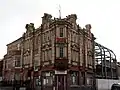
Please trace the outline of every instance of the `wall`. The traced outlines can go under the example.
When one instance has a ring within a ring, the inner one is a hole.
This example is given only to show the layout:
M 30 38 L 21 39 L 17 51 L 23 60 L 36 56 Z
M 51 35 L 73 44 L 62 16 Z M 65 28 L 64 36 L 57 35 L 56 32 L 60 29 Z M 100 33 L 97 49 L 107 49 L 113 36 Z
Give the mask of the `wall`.
M 97 79 L 96 82 L 96 86 L 97 90 L 110 90 L 112 85 L 112 84 L 116 83 L 120 83 L 120 80 L 116 80 L 104 79 Z

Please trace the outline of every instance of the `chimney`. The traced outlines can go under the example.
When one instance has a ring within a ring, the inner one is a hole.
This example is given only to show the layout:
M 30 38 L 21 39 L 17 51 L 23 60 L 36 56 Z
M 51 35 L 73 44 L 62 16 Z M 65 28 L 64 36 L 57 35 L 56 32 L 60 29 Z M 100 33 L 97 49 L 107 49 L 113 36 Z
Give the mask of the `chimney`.
M 91 27 L 92 29 L 91 24 L 86 24 L 88 25 L 85 25 L 87 31 L 91 31 Z
M 49 13 L 44 13 L 44 16 L 42 18 L 42 24 L 44 24 L 50 21 L 51 21 L 52 15 L 48 14 Z
M 68 15 L 66 19 L 72 23 L 76 23 L 77 17 L 77 15 L 75 14 L 70 14 L 72 15 Z
M 31 24 L 26 24 L 25 29 L 26 27 L 26 32 L 31 31 L 29 32 L 33 32 L 35 30 L 34 23 L 29 23 Z

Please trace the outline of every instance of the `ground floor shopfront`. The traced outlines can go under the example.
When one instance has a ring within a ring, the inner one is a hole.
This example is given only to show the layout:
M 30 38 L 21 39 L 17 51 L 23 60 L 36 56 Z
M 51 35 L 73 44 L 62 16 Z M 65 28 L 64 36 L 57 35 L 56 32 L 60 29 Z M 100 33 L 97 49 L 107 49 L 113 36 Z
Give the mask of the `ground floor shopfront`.
M 70 90 L 68 89 L 72 86 L 93 86 L 94 82 L 92 81 L 94 81 L 93 74 L 95 74 L 91 71 L 92 72 L 84 71 L 80 70 L 76 68 L 76 69 L 59 70 L 56 70 L 51 67 L 46 67 L 46 70 L 45 68 L 37 71 L 33 71 L 35 70 L 29 68 L 25 68 L 21 70 L 18 70 L 14 72 L 6 72 L 5 79 L 3 79 L 11 82 L 12 81 L 20 81 L 20 84 L 23 85 L 27 85 L 29 87 L 33 88 L 40 87 L 41 89 L 42 90 Z
M 94 83 L 93 80 L 94 82 L 93 78 L 94 79 L 92 74 L 89 73 L 89 75 L 87 72 L 83 72 L 70 70 L 58 71 L 60 70 L 52 70 L 50 71 L 42 71 L 40 76 L 37 76 L 37 74 L 34 78 L 34 83 L 36 88 L 36 86 L 41 86 L 41 90 L 70 90 L 68 89 L 72 86 L 90 86 L 92 87 Z

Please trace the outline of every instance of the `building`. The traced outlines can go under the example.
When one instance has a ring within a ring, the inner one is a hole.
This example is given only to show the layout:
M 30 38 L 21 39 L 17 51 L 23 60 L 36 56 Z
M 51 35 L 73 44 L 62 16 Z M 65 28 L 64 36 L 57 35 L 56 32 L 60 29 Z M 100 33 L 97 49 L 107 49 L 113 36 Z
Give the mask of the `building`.
M 3 64 L 3 60 L 1 58 L 0 63 L 0 83 L 2 80 L 2 78 L 3 74 L 2 76 Z
M 6 81 L 13 81 L 16 76 L 16 79 L 20 78 L 19 77 L 19 73 L 21 73 L 17 71 L 20 71 L 21 67 L 20 63 L 21 55 L 21 51 L 19 46 L 21 42 L 21 39 L 23 38 L 20 38 L 15 41 L 7 45 L 7 53 L 8 54 L 4 55 L 3 64 L 3 79 Z
M 120 81 L 120 62 L 117 62 L 117 71 L 118 69 L 117 73 L 118 71 L 118 77 Z
M 40 27 L 36 29 L 35 28 L 33 23 L 27 24 L 25 25 L 26 31 L 22 37 L 21 37 L 15 41 L 7 45 L 7 53 L 4 57 L 3 66 L 4 81 L 13 81 L 15 80 L 24 82 L 29 80 L 32 84 L 33 88 L 40 83 L 37 82 L 37 80 L 42 82 L 39 84 L 43 87 L 44 86 L 43 90 L 46 90 L 47 88 L 51 89 L 51 90 L 55 88 L 55 90 L 62 90 L 60 89 L 67 90 L 70 86 L 71 85 L 86 85 L 93 86 L 94 82 L 95 61 L 94 58 L 94 40 L 95 40 L 94 36 L 91 32 L 91 25 L 89 24 L 86 25 L 85 28 L 82 28 L 76 23 L 77 17 L 75 14 L 68 15 L 67 17 L 62 19 L 60 18 L 56 18 L 52 19 L 52 15 L 45 13 L 43 17 L 42 18 L 42 23 Z

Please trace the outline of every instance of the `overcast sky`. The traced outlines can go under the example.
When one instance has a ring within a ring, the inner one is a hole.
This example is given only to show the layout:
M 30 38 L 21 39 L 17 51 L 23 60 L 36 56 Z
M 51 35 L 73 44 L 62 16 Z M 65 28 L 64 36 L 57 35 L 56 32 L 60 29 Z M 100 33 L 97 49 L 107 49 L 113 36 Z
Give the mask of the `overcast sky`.
M 79 26 L 84 27 L 86 23 L 87 24 L 91 24 L 92 26 L 92 31 L 97 39 L 96 41 L 105 46 L 113 50 L 117 56 L 118 61 L 120 61 L 120 38 L 119 40 L 120 34 L 120 28 L 119 30 L 120 24 L 120 0 L 0 0 L 0 45 L 0 58 L 3 58 L 3 55 L 6 54 L 6 44 L 7 44 L 18 38 L 22 36 L 23 32 L 25 32 L 25 25 L 28 23 L 34 23 L 36 27 L 40 26 L 41 24 L 41 17 L 42 17 L 44 13 L 48 13 L 52 14 L 53 17 L 59 17 L 59 13 L 58 9 L 60 3 L 61 9 L 61 13 L 63 18 L 69 14 L 77 14 L 78 19 L 77 22 L 81 25 Z

